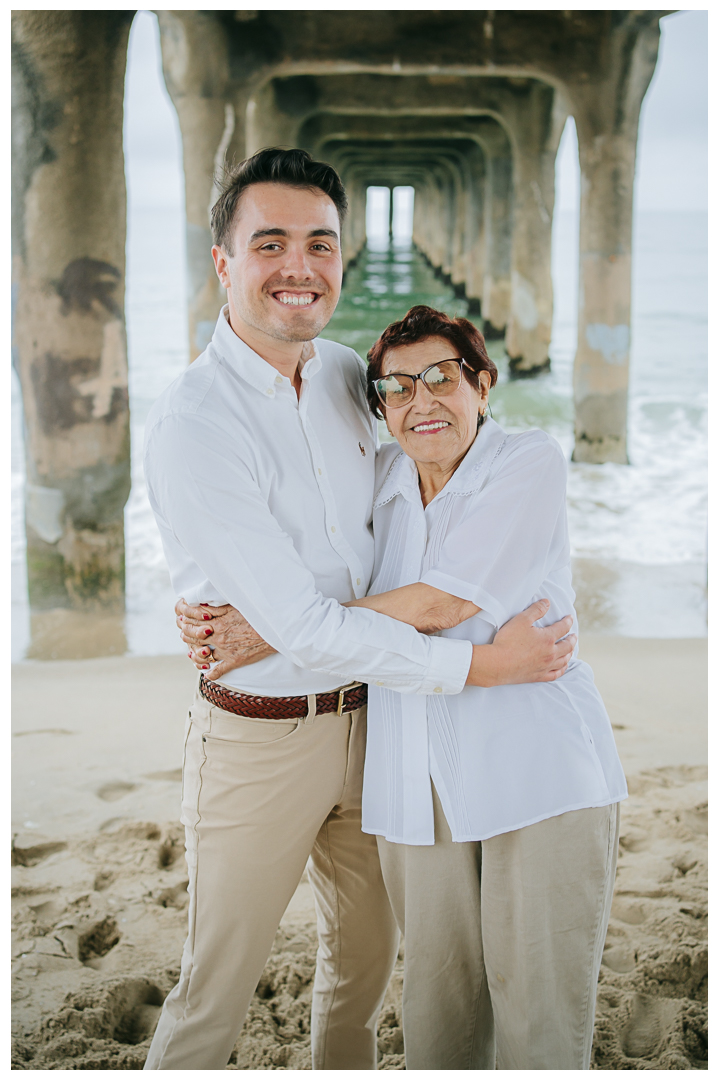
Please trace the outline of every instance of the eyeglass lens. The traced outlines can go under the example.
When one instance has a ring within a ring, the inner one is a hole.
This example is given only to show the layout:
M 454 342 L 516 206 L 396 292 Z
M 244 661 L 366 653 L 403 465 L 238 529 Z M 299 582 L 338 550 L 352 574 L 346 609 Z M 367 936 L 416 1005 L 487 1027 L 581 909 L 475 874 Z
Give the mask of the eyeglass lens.
M 399 373 L 387 376 L 375 382 L 379 397 L 388 408 L 400 407 L 410 402 L 414 396 L 416 383 L 419 377 L 431 393 L 437 397 L 447 396 L 456 389 L 461 377 L 461 364 L 459 360 L 446 360 L 433 365 L 420 375 L 415 377 Z

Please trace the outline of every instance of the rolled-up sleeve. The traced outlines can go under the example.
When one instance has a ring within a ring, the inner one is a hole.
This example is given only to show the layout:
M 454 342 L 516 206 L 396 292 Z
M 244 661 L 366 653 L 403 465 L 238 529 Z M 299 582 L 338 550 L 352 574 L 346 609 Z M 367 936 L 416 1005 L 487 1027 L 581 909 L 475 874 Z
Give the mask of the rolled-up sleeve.
M 300 558 L 292 540 L 276 520 L 247 463 L 252 451 L 238 452 L 238 432 L 226 432 L 219 439 L 217 426 L 205 417 L 194 414 L 174 414 L 159 421 L 148 434 L 145 457 L 145 471 L 151 505 L 163 529 L 168 531 L 211 582 L 216 595 L 240 610 L 257 632 L 275 649 L 299 666 L 338 675 L 338 682 L 359 679 L 402 692 L 420 694 L 457 694 L 464 688 L 472 657 L 471 642 L 424 636 L 410 626 L 364 608 L 348 608 L 319 592 L 312 574 Z
M 557 529 L 558 517 L 565 514 L 567 466 L 559 446 L 548 437 L 538 434 L 524 441 L 520 440 L 483 488 L 467 498 L 472 500 L 464 517 L 445 539 L 435 564 L 422 575 L 422 582 L 471 602 L 482 608 L 482 616 L 497 628 L 523 609 L 542 584 L 557 555 L 555 548 L 565 531 Z

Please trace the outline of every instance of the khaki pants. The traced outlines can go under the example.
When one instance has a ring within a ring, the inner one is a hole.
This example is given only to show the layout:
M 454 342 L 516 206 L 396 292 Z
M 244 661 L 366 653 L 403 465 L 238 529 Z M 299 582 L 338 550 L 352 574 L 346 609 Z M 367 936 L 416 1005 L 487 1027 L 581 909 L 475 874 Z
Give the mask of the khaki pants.
M 375 837 L 361 833 L 361 791 L 365 744 L 366 709 L 340 717 L 331 714 L 293 721 L 252 720 L 235 716 L 197 697 L 189 714 L 184 757 L 182 809 L 189 874 L 189 934 L 183 954 L 180 981 L 166 999 L 145 1069 L 224 1069 L 243 1024 L 246 1012 L 270 951 L 278 925 L 309 860 L 318 916 L 319 946 L 312 1010 L 312 1067 L 320 1069 L 372 1069 L 376 1067 L 376 1022 L 397 952 L 399 935 L 382 879 Z
M 619 804 L 570 812 L 481 842 L 454 843 L 434 788 L 435 845 L 409 846 L 378 839 L 381 864 L 395 914 L 405 936 L 405 973 L 403 1019 L 407 1069 L 589 1069 L 597 980 L 609 916 L 617 859 Z

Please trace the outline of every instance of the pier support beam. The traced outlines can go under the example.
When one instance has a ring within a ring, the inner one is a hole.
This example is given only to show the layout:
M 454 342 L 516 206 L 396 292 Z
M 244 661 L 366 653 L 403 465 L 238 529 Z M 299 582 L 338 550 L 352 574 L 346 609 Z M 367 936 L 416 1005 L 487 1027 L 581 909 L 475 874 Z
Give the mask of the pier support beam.
M 505 130 L 500 124 L 488 119 L 481 125 L 479 138 L 485 157 L 485 191 L 483 224 L 484 246 L 482 301 L 483 331 L 487 339 L 504 338 L 510 315 L 511 293 L 511 269 L 513 222 L 513 178 L 512 149 Z
M 218 281 L 211 254 L 212 240 L 209 224 L 209 211 L 217 196 L 212 176 L 227 162 L 244 160 L 246 148 L 246 108 L 248 97 L 230 86 L 228 70 L 228 42 L 226 33 L 216 18 L 199 11 L 158 11 L 164 72 L 167 88 L 177 111 L 182 138 L 185 182 L 189 339 L 191 360 L 200 354 L 210 341 L 225 294 Z
M 502 92 L 503 112 L 514 144 L 512 264 L 511 277 L 511 308 L 505 342 L 510 362 L 510 372 L 517 377 L 531 376 L 550 368 L 549 348 L 552 328 L 553 294 L 551 267 L 552 223 L 554 207 L 555 159 L 567 112 L 557 92 L 551 86 L 536 80 L 511 79 L 507 91 Z
M 348 199 L 348 211 L 346 221 L 343 229 L 342 248 L 344 265 L 346 266 L 355 260 L 366 243 L 366 216 L 367 184 L 350 173 L 346 187 Z
M 602 82 L 570 88 L 578 137 L 581 178 L 581 208 L 580 212 L 578 341 L 574 368 L 575 432 L 574 461 L 627 463 L 627 406 L 630 342 L 633 191 L 637 137 L 640 108 L 655 67 L 659 40 L 659 26 L 650 24 L 631 34 L 618 35 L 611 39 L 615 59 Z
M 26 503 L 27 564 L 31 608 L 62 608 L 124 610 L 124 548 L 123 509 L 131 487 L 124 294 L 126 201 L 123 152 L 123 99 L 128 35 L 133 13 L 121 11 L 17 11 L 13 13 L 13 138 L 15 149 L 13 201 L 14 359 L 22 384 L 27 472 Z

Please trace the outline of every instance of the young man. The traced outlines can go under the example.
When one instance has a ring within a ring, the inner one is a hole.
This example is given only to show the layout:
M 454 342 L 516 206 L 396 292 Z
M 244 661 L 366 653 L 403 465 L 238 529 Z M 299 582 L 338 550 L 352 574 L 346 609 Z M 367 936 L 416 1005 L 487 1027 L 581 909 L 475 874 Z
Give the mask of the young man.
M 425 636 L 408 623 L 432 630 L 438 617 L 454 626 L 462 617 L 461 602 L 440 593 L 410 596 L 401 621 L 344 604 L 365 595 L 373 565 L 371 518 L 376 433 L 364 399 L 364 365 L 352 350 L 317 337 L 336 307 L 342 280 L 340 228 L 347 201 L 337 173 L 300 150 L 263 150 L 234 170 L 213 210 L 213 257 L 228 298 L 208 349 L 160 397 L 148 419 L 145 460 L 147 484 L 176 592 L 190 603 L 233 604 L 276 652 L 215 682 L 203 680 L 187 723 L 182 804 L 189 872 L 189 929 L 179 983 L 167 998 L 148 1057 L 147 1069 L 221 1069 L 227 1063 L 283 913 L 308 862 L 316 899 L 320 943 L 313 999 L 313 1068 L 372 1069 L 376 1065 L 375 1025 L 399 941 L 380 871 L 375 839 L 359 828 L 368 680 L 411 694 L 458 693 L 467 681 L 485 681 L 502 667 L 502 681 L 530 681 L 562 666 L 571 646 L 553 644 L 568 627 L 531 628 L 544 612 L 531 610 L 491 646 Z

